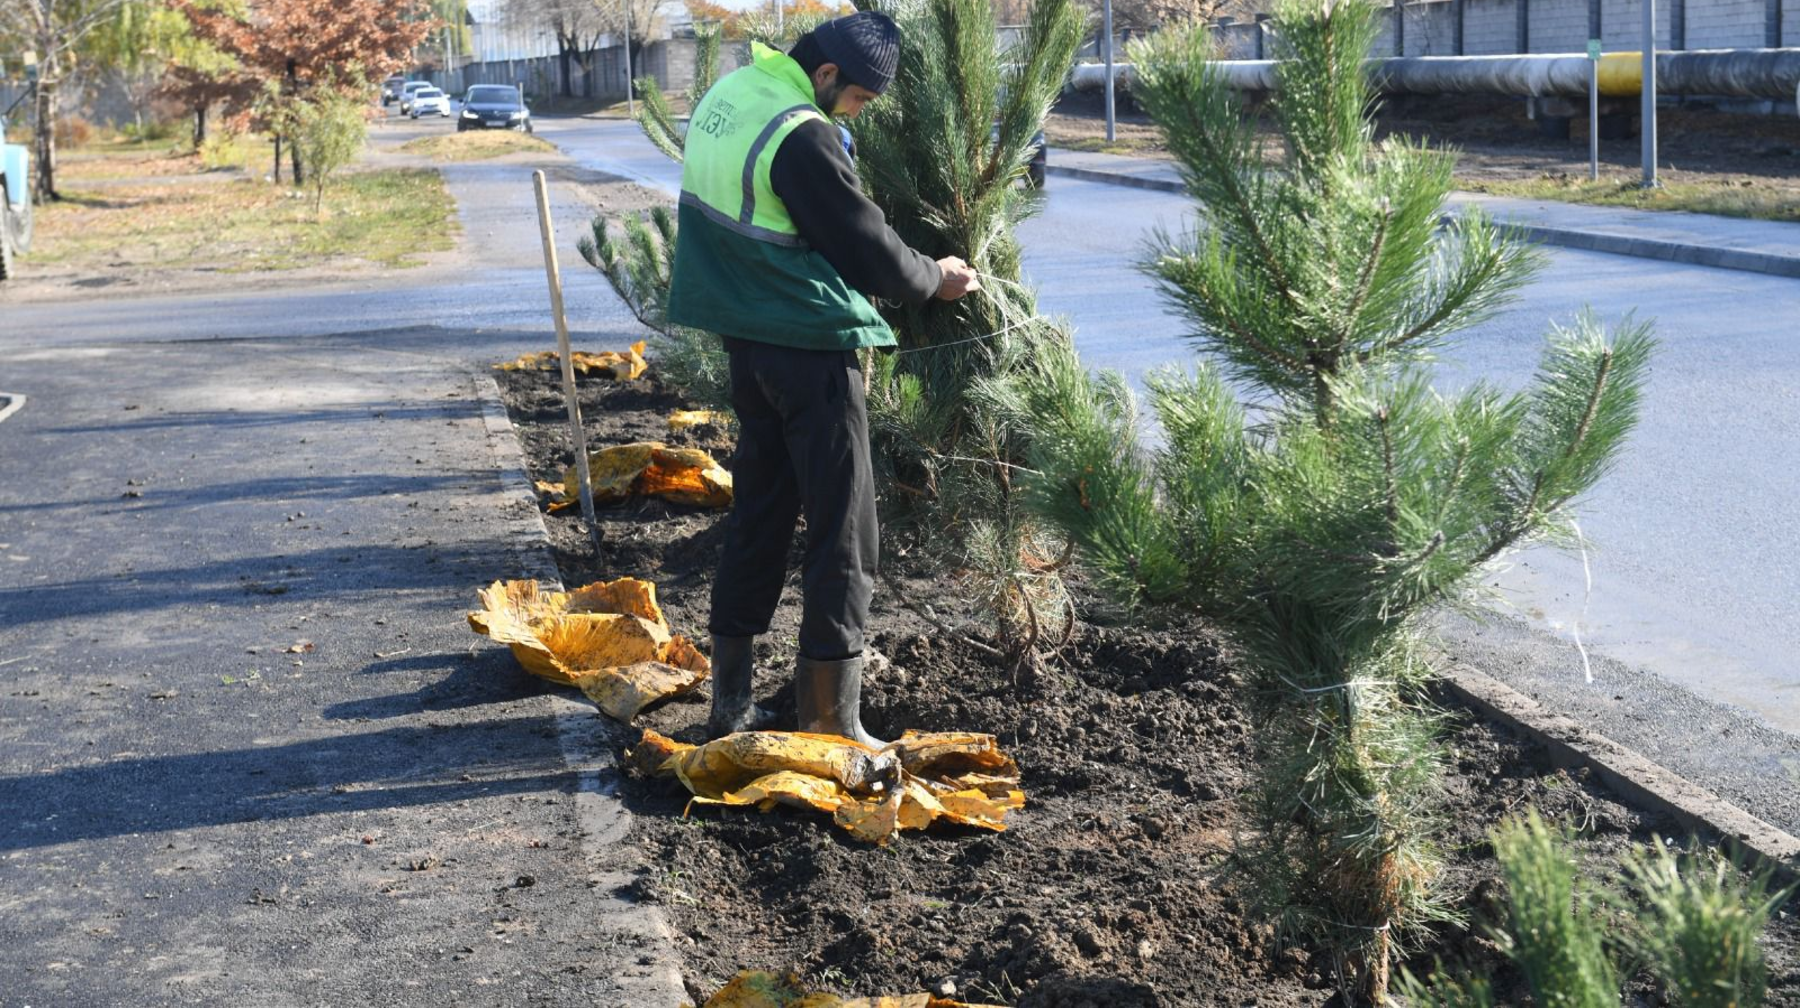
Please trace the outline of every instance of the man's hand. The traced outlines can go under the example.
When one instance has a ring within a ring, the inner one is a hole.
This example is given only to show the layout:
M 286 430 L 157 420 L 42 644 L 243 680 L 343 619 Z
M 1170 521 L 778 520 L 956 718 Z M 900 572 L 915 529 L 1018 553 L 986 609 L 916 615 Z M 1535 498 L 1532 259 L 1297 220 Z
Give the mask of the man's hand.
M 980 283 L 976 271 L 959 257 L 949 256 L 936 261 L 942 271 L 942 278 L 936 297 L 947 301 L 959 299 L 968 293 L 980 289 Z

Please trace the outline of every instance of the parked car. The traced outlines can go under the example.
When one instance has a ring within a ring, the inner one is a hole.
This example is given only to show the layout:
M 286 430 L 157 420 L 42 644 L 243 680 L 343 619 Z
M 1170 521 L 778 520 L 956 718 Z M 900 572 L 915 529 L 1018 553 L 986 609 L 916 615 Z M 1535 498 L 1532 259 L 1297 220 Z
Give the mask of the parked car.
M 529 134 L 533 132 L 529 111 L 515 87 L 503 85 L 474 85 L 467 91 L 457 125 L 458 130 L 502 128 L 519 130 Z
M 436 88 L 430 81 L 408 81 L 401 87 L 399 110 L 401 114 L 409 114 L 411 110 L 411 103 L 413 95 L 421 89 Z
M 14 275 L 14 256 L 28 250 L 31 242 L 33 220 L 30 187 L 30 168 L 29 151 L 25 145 L 5 142 L 6 118 L 0 114 L 0 282 Z
M 381 91 L 381 100 L 383 107 L 400 99 L 402 88 L 406 79 L 401 75 L 396 74 L 386 79 L 383 83 Z
M 416 119 L 423 115 L 435 112 L 442 117 L 448 117 L 451 113 L 451 102 L 449 96 L 434 87 L 419 89 L 412 94 L 410 114 L 411 118 Z

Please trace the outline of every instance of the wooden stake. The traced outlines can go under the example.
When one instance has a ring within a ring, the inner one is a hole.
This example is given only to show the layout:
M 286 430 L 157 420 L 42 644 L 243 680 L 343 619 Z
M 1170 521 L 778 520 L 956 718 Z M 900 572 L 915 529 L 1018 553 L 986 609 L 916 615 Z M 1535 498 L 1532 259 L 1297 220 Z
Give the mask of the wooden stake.
M 545 176 L 541 170 L 532 172 L 552 311 L 557 334 L 563 386 L 579 483 L 579 497 L 582 514 L 590 532 L 597 560 L 602 559 L 601 545 L 602 539 L 594 504 L 585 435 L 580 414 L 569 333 L 567 328 Z

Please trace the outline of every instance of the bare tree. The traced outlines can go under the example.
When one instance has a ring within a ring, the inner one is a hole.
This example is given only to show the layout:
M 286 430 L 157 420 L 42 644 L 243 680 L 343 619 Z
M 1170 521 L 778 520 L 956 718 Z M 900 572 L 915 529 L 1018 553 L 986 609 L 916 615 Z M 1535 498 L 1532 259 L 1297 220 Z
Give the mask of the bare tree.
M 640 68 L 642 49 L 650 42 L 662 35 L 665 26 L 662 11 L 667 0 L 591 0 L 605 25 L 607 32 L 627 39 L 633 76 L 645 76 Z
M 1258 6 L 1250 0 L 1112 0 L 1114 30 L 1142 33 L 1155 30 L 1163 26 L 1196 21 L 1206 22 L 1222 15 L 1233 15 L 1243 18 L 1249 17 L 1253 7 Z M 1099 0 L 1085 0 L 1087 6 L 1098 12 L 1100 5 Z M 1100 20 L 1096 17 L 1094 22 L 1097 27 Z
M 502 16 L 511 24 L 529 28 L 548 28 L 557 40 L 561 80 L 560 89 L 564 96 L 573 96 L 571 65 L 579 66 L 584 75 L 584 96 L 593 96 L 592 54 L 610 27 L 593 0 L 507 0 Z
M 59 92 L 75 62 L 76 50 L 92 32 L 109 21 L 125 0 L 0 0 L 0 36 L 13 36 L 23 40 L 39 60 L 35 99 L 35 195 L 39 203 L 59 198 L 55 186 L 56 156 L 55 137 Z

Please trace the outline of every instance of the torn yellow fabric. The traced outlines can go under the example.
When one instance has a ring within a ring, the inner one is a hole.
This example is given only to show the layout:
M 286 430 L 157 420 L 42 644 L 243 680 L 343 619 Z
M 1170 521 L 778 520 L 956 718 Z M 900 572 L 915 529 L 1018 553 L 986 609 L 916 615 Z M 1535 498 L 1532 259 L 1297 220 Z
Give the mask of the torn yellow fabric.
M 940 821 L 1003 832 L 1007 813 L 1025 806 L 1015 766 L 989 736 L 964 733 L 907 733 L 900 742 L 878 752 L 841 737 L 785 732 L 743 732 L 699 746 L 683 744 L 646 730 L 639 744 L 627 753 L 628 762 L 643 774 L 675 776 L 694 796 L 695 805 L 755 806 L 766 812 L 781 804 L 830 813 L 835 823 L 859 839 L 882 844 L 900 830 L 920 830 Z M 997 773 L 952 775 L 945 772 L 973 764 L 985 765 Z M 914 774 L 905 767 L 908 752 L 922 773 Z
M 746 970 L 739 973 L 719 991 L 706 1001 L 701 1008 L 1002 1008 L 994 1005 L 971 1004 L 940 998 L 924 993 L 847 999 L 826 993 L 808 991 L 802 981 L 794 974 L 780 975 L 765 971 Z
M 724 507 L 732 500 L 732 475 L 708 453 L 698 449 L 669 448 L 660 442 L 636 442 L 631 444 L 611 446 L 589 453 L 589 468 L 595 504 L 615 503 L 631 496 L 659 496 L 675 502 L 707 507 Z M 552 497 L 552 503 L 579 499 L 579 477 L 575 466 L 570 466 L 564 471 L 560 498 Z
M 595 375 L 616 380 L 631 380 L 640 377 L 647 369 L 647 363 L 642 355 L 645 345 L 642 340 L 633 344 L 625 351 L 604 351 L 597 353 L 571 351 L 572 367 L 578 375 Z M 513 361 L 493 365 L 497 369 L 510 371 L 521 370 L 555 370 L 560 368 L 560 355 L 555 349 L 522 355 Z
M 555 682 L 578 686 L 614 719 L 629 721 L 648 705 L 692 689 L 709 676 L 710 663 L 687 638 L 672 634 L 657 602 L 654 583 L 624 577 L 610 582 L 597 582 L 569 592 L 544 591 L 535 580 L 498 582 L 478 593 L 483 608 L 466 616 L 472 629 L 509 647 L 525 670 Z

